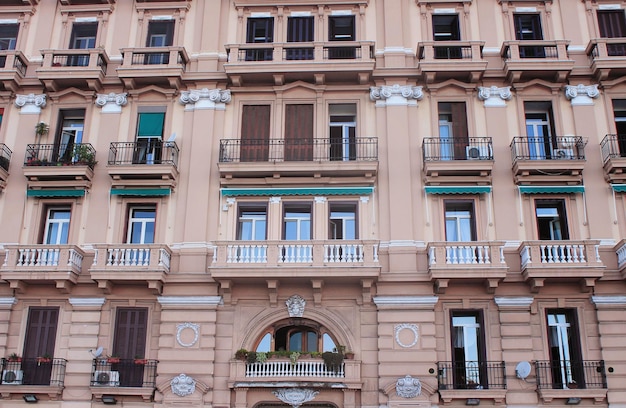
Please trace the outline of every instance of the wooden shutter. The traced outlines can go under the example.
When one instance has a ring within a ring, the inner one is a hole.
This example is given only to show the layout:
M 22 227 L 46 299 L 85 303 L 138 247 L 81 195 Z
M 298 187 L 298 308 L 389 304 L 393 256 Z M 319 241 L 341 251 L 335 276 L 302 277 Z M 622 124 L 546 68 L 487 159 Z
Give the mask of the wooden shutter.
M 39 357 L 48 356 L 53 357 L 55 349 L 55 344 L 59 313 L 59 308 L 35 307 L 31 307 L 29 311 L 27 326 L 25 336 L 24 352 L 23 355 L 25 359 L 22 363 L 22 369 L 24 373 L 23 380 L 23 384 L 28 385 L 49 385 L 50 383 L 52 368 L 52 362 L 38 363 L 35 358 Z
M 466 159 L 466 145 L 467 147 L 469 142 L 467 120 L 466 107 L 464 102 L 454 102 L 450 103 L 452 120 L 452 131 L 454 147 L 454 159 Z
M 117 308 L 116 321 L 114 337 L 113 354 L 125 359 L 133 359 L 135 356 L 144 357 L 145 353 L 147 330 L 147 322 L 148 308 Z
M 603 38 L 617 38 L 626 36 L 626 21 L 623 9 L 618 11 L 598 11 L 598 20 L 600 32 L 600 36 Z
M 313 36 L 314 28 L 313 30 L 314 18 L 312 17 L 291 17 L 288 19 L 287 38 L 287 42 L 310 42 L 314 41 Z
M 240 162 L 263 162 L 268 161 L 269 149 L 270 119 L 270 105 L 244 105 L 242 113 L 242 125 L 240 145 Z
M 313 161 L 313 104 L 287 104 L 285 111 L 285 161 Z

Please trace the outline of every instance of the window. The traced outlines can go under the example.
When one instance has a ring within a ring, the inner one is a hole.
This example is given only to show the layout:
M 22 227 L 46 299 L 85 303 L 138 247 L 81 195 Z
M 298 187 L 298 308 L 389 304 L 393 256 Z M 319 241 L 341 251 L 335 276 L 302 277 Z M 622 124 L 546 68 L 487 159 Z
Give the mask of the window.
M 618 146 L 621 157 L 626 157 L 626 100 L 613 100 L 614 119 L 617 137 Z
M 15 50 L 16 46 L 16 42 L 18 34 L 19 28 L 19 24 L 15 23 L 16 24 L 0 24 L 0 50 Z
M 445 225 L 446 241 L 451 242 L 459 242 L 476 241 L 476 236 L 474 214 L 474 201 L 445 201 Z
M 173 42 L 174 27 L 175 23 L 172 19 L 167 21 L 150 21 L 148 28 L 146 47 L 167 47 L 172 46 Z M 146 54 L 145 64 L 162 64 L 166 65 L 169 64 L 169 51 L 163 52 L 152 52 Z
M 164 127 L 165 112 L 140 112 L 138 115 L 138 120 L 136 146 L 133 161 L 136 164 L 157 164 L 161 162 L 162 144 L 162 139 Z
M 25 358 L 20 365 L 23 372 L 22 384 L 27 385 L 50 385 L 52 370 L 53 366 L 52 361 L 48 362 L 38 362 L 37 357 L 48 356 L 52 358 L 54 356 L 56 335 L 59 315 L 59 307 L 31 307 L 28 312 L 28 317 L 25 335 L 23 357 Z
M 310 16 L 304 17 L 288 17 L 287 34 L 287 42 L 314 42 L 314 17 Z M 286 48 L 286 60 L 310 60 L 314 59 L 314 48 L 309 46 L 305 48 Z
M 335 41 L 342 41 L 346 42 L 351 41 L 355 41 L 355 28 L 354 15 L 348 16 L 329 16 L 329 31 L 328 40 L 332 42 Z M 328 47 L 328 59 L 356 59 L 356 47 L 352 46 L 344 47 L 339 46 L 337 47 Z
M 329 106 L 330 116 L 330 161 L 348 161 L 357 159 L 356 132 L 356 104 L 334 104 Z
M 284 322 L 276 324 L 274 328 L 264 334 L 258 342 L 255 351 L 260 352 L 283 351 L 314 352 L 319 352 L 332 351 L 337 349 L 337 343 L 327 329 L 316 323 L 303 320 L 302 324 L 294 325 L 290 322 Z
M 314 132 L 313 121 L 313 115 L 314 109 L 312 104 L 286 104 L 285 109 L 284 161 L 313 161 L 313 136 Z
M 488 388 L 486 367 L 485 363 L 486 359 L 486 350 L 484 340 L 482 317 L 482 311 L 451 311 L 452 329 L 452 335 L 451 335 L 453 355 L 453 376 L 455 389 L 467 389 Z
M 237 237 L 238 240 L 266 240 L 267 222 L 267 209 L 265 205 L 241 205 L 239 209 Z
M 98 23 L 74 23 L 72 29 L 69 48 L 72 49 L 90 49 L 95 47 L 98 25 Z M 68 56 L 67 66 L 89 66 L 89 55 L 74 55 L 69 57 Z
M 553 119 L 551 106 L 551 102 L 524 102 L 525 116 L 525 121 L 528 144 L 528 159 L 543 160 L 551 159 L 553 155 L 553 149 L 558 146 L 556 142 L 556 138 L 553 132 Z
M 156 210 L 155 206 L 134 206 L 129 208 L 129 215 L 127 231 L 127 238 L 126 242 L 130 244 L 150 244 L 154 243 L 155 232 Z
M 624 10 L 602 10 L 597 13 L 598 22 L 601 38 L 617 38 L 626 37 L 626 20 Z M 626 56 L 626 47 L 622 44 L 607 44 L 607 52 L 609 56 Z
M 469 142 L 466 108 L 465 102 L 438 102 L 439 126 L 440 160 L 461 160 L 466 159 L 467 149 Z
M 309 240 L 312 238 L 311 221 L 311 207 L 310 203 L 304 203 L 300 204 L 285 204 L 284 209 L 283 240 Z
M 146 354 L 147 328 L 148 309 L 139 307 L 131 307 L 127 308 L 117 308 L 115 322 L 113 346 L 111 355 L 117 356 L 123 359 L 145 358 Z M 113 363 L 111 369 L 119 372 L 120 387 L 143 387 L 144 365 L 134 364 L 125 364 L 118 367 Z
M 459 41 L 460 39 L 459 19 L 457 14 L 436 14 L 432 16 L 433 28 L 433 35 L 434 41 Z M 434 54 L 435 59 L 462 59 L 462 51 L 461 47 L 451 46 L 435 46 L 434 48 L 435 56 Z
M 329 239 L 354 240 L 358 238 L 356 224 L 356 204 L 344 203 L 333 203 L 331 202 L 329 206 L 330 215 L 329 220 Z
M 58 162 L 64 163 L 68 163 L 77 161 L 75 154 L 76 147 L 82 143 L 84 127 L 84 117 L 85 113 L 84 109 L 76 109 L 74 110 L 64 110 L 60 112 L 59 118 L 60 128 L 56 140 L 54 148 L 54 152 Z
M 556 389 L 577 387 L 584 388 L 584 376 L 582 362 L 582 356 L 580 350 L 580 338 L 578 330 L 575 310 L 571 309 L 548 309 L 546 312 L 547 316 L 548 334 L 548 342 L 550 357 L 550 363 L 552 387 Z
M 517 40 L 543 40 L 540 15 L 538 14 L 514 14 L 513 18 L 514 20 L 515 35 Z M 520 45 L 519 48 L 520 58 L 546 58 L 544 46 L 528 46 Z
M 43 236 L 43 245 L 63 245 L 68 243 L 71 212 L 70 207 L 51 207 L 46 210 L 46 218 Z
M 270 114 L 271 110 L 269 105 L 244 105 L 242 111 L 242 124 L 239 159 L 242 162 L 259 162 L 268 161 L 269 157 Z M 235 155 L 231 155 L 229 151 L 222 151 L 222 159 L 236 159 Z
M 264 17 L 262 18 L 248 18 L 247 23 L 247 29 L 246 42 L 251 44 L 256 43 L 273 43 L 274 20 L 270 17 Z M 255 48 L 246 50 L 245 61 L 271 61 L 273 58 L 273 48 Z
M 535 206 L 538 236 L 538 240 L 568 240 L 569 236 L 567 224 L 567 219 L 565 209 L 565 201 L 561 199 L 537 199 L 535 202 Z

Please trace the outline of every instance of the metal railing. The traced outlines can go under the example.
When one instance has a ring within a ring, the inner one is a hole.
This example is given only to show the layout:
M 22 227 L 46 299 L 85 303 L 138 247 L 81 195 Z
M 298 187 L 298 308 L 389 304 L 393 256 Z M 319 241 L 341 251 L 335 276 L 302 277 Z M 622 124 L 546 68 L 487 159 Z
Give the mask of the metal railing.
M 106 74 L 107 67 L 107 63 L 102 53 L 102 52 L 95 53 L 85 49 L 83 52 L 56 52 L 52 54 L 52 67 L 90 67 L 90 58 L 95 57 L 96 59 L 96 66 L 100 68 L 103 74 Z
M 502 58 L 506 60 L 535 59 L 564 60 L 568 59 L 567 50 L 568 42 L 565 40 L 516 40 L 514 41 L 504 41 L 501 53 Z
M 464 62 L 471 61 L 479 61 L 483 59 L 482 50 L 485 42 L 473 41 L 432 41 L 428 42 L 422 42 L 418 43 L 418 49 L 417 54 L 419 59 L 424 61 L 439 60 L 464 60 Z
M 341 139 L 337 140 L 328 138 L 315 138 L 308 140 L 263 139 L 221 139 L 220 144 L 220 153 L 219 162 L 263 162 L 316 161 L 320 162 L 335 161 L 378 161 L 378 139 L 374 137 L 355 137 L 347 140 Z
M 96 163 L 95 158 L 96 151 L 92 145 L 88 143 L 77 143 L 73 144 L 27 144 L 24 166 L 63 166 L 86 165 L 93 169 Z
M 542 389 L 600 389 L 607 388 L 605 365 L 604 360 L 596 361 L 592 361 L 552 360 L 547 361 L 535 361 L 535 366 L 537 381 L 537 388 Z
M 338 41 L 336 42 L 298 42 L 276 43 L 251 43 L 226 45 L 226 47 L 230 62 L 295 61 L 351 60 L 374 60 L 374 43 L 367 41 Z
M 600 144 L 603 162 L 606 163 L 609 159 L 622 158 L 626 158 L 626 134 L 607 134 L 602 140 Z
M 5 144 L 1 143 L 0 144 L 0 168 L 1 168 L 7 171 L 9 170 L 10 161 L 12 153 L 12 152 Z
M 38 358 L 5 358 L 1 359 L 2 378 L 1 385 L 37 385 L 63 387 L 64 383 L 67 360 L 59 358 L 36 357 Z
M 108 162 L 109 165 L 134 165 L 145 164 L 149 165 L 158 164 L 169 164 L 177 167 L 179 154 L 179 149 L 176 143 L 171 141 L 165 141 L 154 139 L 147 139 L 134 142 L 112 142 L 110 146 Z
M 23 76 L 27 75 L 26 74 L 27 66 L 27 62 L 26 58 L 20 51 L 10 50 L 2 50 L 0 53 L 0 68 L 5 69 L 9 68 L 13 68 Z
M 422 147 L 423 153 L 423 158 L 425 162 L 430 161 L 467 160 L 493 160 L 492 147 L 492 137 L 451 138 L 429 137 L 424 138 Z
M 473 390 L 488 389 L 507 389 L 505 367 L 505 362 L 499 362 L 469 361 L 459 362 L 437 362 L 438 390 L 466 389 Z
M 102 358 L 93 360 L 90 386 L 95 387 L 130 387 L 153 388 L 156 386 L 156 373 L 158 360 L 142 359 L 134 359 Z
M 592 39 L 589 44 L 586 51 L 588 56 L 591 61 L 597 59 L 613 57 L 619 57 L 626 56 L 626 38 L 599 38 L 597 39 Z
M 585 160 L 585 154 L 584 150 L 587 143 L 585 138 L 578 136 L 555 136 L 549 137 L 519 136 L 514 138 L 510 145 L 512 158 L 513 162 L 520 160 Z
M 144 48 L 123 49 L 123 66 L 148 65 L 164 65 L 175 66 L 185 71 L 189 61 L 186 53 L 183 47 L 148 47 Z

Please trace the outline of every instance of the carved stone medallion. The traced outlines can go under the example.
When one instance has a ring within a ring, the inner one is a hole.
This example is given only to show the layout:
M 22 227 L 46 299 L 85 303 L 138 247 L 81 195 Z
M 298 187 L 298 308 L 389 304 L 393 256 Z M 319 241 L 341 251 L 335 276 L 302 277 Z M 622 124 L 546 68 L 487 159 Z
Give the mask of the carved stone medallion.
M 297 408 L 303 404 L 310 401 L 314 399 L 319 392 L 311 389 L 301 388 L 282 388 L 272 392 L 275 396 L 283 402 L 292 406 L 293 408 Z
M 413 398 L 421 394 L 421 384 L 419 379 L 414 379 L 409 374 L 404 377 L 397 380 L 396 387 L 396 394 L 403 398 Z
M 286 303 L 288 311 L 290 317 L 303 317 L 303 315 L 306 303 L 305 299 L 298 295 L 294 295 L 287 299 Z
M 183 373 L 173 378 L 170 383 L 171 389 L 173 393 L 181 397 L 187 396 L 193 394 L 195 391 L 196 381 L 192 378 Z
M 176 339 L 179 344 L 184 347 L 190 347 L 196 344 L 199 338 L 199 325 L 194 323 L 184 322 L 186 323 L 181 323 L 177 325 L 177 330 Z M 195 337 L 191 341 L 187 342 L 182 340 L 182 333 L 184 329 L 189 329 L 193 331 Z

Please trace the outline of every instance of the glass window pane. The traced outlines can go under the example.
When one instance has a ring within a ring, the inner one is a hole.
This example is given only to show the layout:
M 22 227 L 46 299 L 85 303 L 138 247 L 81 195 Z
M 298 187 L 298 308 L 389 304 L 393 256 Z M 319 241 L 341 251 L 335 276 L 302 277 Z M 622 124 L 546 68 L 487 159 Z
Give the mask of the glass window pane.
M 289 346 L 289 351 L 298 351 L 298 352 L 302 351 L 302 333 L 300 332 L 295 332 L 290 335 Z
M 270 333 L 266 333 L 263 338 L 260 342 L 256 349 L 256 352 L 267 352 L 271 351 L 271 337 Z
M 330 351 L 334 351 L 332 350 L 336 349 L 336 345 L 332 338 L 329 334 L 325 333 L 322 338 L 323 344 L 323 352 Z

